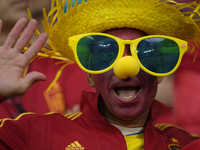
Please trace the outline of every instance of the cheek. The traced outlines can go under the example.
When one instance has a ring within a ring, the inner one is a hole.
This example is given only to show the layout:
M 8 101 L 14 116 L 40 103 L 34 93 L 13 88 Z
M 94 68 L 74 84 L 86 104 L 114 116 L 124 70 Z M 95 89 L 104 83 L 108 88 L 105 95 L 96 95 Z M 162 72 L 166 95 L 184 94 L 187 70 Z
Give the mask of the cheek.
M 157 77 L 151 76 L 148 78 L 146 78 L 146 86 L 148 87 L 147 90 L 148 90 L 150 95 L 155 95 L 157 91 L 158 81 Z
M 158 82 L 158 77 L 154 76 L 151 75 L 142 70 L 141 69 L 138 77 L 139 79 L 140 77 L 141 82 L 142 80 L 144 84 L 147 84 L 144 86 L 152 87 L 156 86 L 157 88 Z
M 94 75 L 93 79 L 94 77 L 94 87 L 95 87 L 97 92 L 100 93 L 101 93 L 102 88 L 104 88 L 105 84 L 104 86 L 105 82 L 104 84 L 105 81 L 102 75 L 100 74 L 98 75 Z
M 109 71 L 105 73 L 99 74 L 97 74 L 93 75 L 94 82 L 94 86 L 95 86 L 97 92 L 104 91 L 108 89 L 108 84 L 110 83 L 112 76 L 113 72 L 112 74 L 112 70 Z
M 147 101 L 150 103 L 153 101 L 157 92 L 158 80 L 158 78 L 154 76 L 152 76 L 144 72 L 142 72 L 142 79 L 139 80 L 143 81 L 143 85 L 145 88 L 144 87 L 145 91 L 144 98 L 146 97 Z
M 149 103 L 152 103 L 155 98 L 157 92 L 157 88 L 158 84 L 157 77 L 152 77 L 154 78 L 150 78 L 148 81 L 150 82 L 148 82 L 148 86 L 147 91 L 148 89 L 147 94 L 148 92 L 147 97 L 148 97 L 147 100 Z

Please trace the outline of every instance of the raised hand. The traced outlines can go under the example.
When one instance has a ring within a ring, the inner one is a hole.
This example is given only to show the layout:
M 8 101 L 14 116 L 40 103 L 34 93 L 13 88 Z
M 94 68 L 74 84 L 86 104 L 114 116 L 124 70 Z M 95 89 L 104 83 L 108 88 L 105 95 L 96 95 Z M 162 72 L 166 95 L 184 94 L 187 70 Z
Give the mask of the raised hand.
M 27 51 L 22 54 L 21 52 L 31 38 L 37 26 L 37 21 L 33 19 L 27 25 L 27 21 L 25 18 L 21 18 L 15 25 L 9 34 L 3 46 L 0 46 L 0 96 L 6 98 L 22 94 L 26 92 L 31 85 L 38 81 L 42 80 L 46 80 L 46 76 L 44 74 L 37 72 L 31 72 L 29 73 L 23 78 L 24 69 L 29 62 L 37 53 L 45 43 L 47 39 L 47 35 L 44 33 L 40 35 L 33 45 L 31 45 Z M 0 21 L 0 34 L 1 32 L 2 26 L 3 24 L 1 20 Z M 19 36 L 22 31 L 23 31 L 22 35 L 20 36 Z

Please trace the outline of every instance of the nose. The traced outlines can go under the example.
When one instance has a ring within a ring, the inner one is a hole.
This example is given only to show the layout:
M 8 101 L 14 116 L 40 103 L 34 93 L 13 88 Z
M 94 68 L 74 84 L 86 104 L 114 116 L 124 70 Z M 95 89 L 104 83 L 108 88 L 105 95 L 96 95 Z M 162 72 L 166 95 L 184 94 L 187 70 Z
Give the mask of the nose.
M 125 48 L 124 53 L 122 58 L 118 59 L 114 66 L 113 70 L 115 75 L 119 78 L 123 79 L 127 79 L 128 77 L 131 78 L 135 76 L 139 73 L 140 69 L 140 67 L 138 62 L 132 55 L 131 57 L 130 45 L 126 45 Z
M 127 45 L 126 43 L 124 52 L 123 56 L 127 56 L 131 55 L 130 45 L 128 43 Z

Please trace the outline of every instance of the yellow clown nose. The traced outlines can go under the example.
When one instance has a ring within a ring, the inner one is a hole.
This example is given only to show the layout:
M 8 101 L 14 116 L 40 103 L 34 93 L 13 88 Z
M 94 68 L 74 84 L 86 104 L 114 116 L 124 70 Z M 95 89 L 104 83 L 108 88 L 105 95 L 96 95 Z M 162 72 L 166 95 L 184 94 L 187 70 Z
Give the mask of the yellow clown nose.
M 125 56 L 121 58 L 117 60 L 117 61 L 114 66 L 113 70 L 115 75 L 119 78 L 123 79 L 127 79 L 128 77 L 131 78 L 135 76 L 139 73 L 140 69 L 139 63 L 137 61 L 134 57 L 130 56 Z

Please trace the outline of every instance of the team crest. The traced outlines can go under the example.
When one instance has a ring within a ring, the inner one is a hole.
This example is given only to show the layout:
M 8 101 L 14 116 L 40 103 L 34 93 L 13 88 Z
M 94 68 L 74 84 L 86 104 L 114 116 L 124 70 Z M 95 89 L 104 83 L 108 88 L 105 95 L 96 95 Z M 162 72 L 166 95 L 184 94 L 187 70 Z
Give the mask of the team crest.
M 170 145 L 168 146 L 170 150 L 180 150 L 182 147 L 178 145 Z

